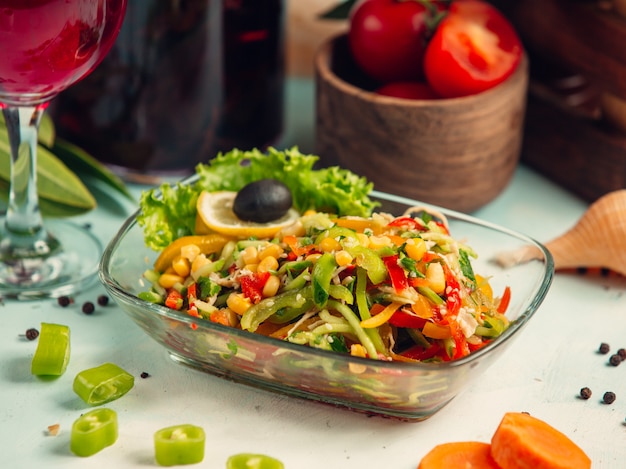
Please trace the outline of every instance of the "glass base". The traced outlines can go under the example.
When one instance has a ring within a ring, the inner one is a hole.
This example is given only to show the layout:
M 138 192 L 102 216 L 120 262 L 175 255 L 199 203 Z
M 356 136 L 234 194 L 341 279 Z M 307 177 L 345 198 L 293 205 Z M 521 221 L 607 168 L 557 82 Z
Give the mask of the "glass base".
M 97 278 L 98 268 L 103 249 L 101 243 L 87 228 L 76 225 L 66 221 L 52 220 L 47 220 L 45 226 L 52 236 L 58 240 L 62 248 L 58 252 L 44 258 L 29 259 L 9 264 L 0 262 L 0 297 L 5 298 L 24 300 L 44 298 L 55 298 L 60 296 L 73 294 L 88 288 Z

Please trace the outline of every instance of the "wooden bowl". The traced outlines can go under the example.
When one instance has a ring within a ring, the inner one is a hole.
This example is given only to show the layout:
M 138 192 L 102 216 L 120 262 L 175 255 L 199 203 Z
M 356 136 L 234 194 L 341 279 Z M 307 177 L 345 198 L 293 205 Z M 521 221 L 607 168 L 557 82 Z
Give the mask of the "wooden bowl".
M 379 95 L 373 92 L 376 85 L 363 75 L 350 56 L 346 34 L 331 38 L 321 46 L 315 58 L 316 100 L 316 151 L 323 165 L 340 165 L 368 178 L 377 190 L 388 192 L 464 212 L 476 210 L 496 197 L 508 184 L 518 163 L 521 149 L 528 83 L 528 61 L 526 55 L 514 74 L 500 85 L 480 94 L 461 98 L 432 100 L 408 100 Z

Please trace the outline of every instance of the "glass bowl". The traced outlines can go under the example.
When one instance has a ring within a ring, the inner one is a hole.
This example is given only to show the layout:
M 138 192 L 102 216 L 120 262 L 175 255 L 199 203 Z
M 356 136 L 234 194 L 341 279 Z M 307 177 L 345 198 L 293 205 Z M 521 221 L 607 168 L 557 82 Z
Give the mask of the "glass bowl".
M 522 330 L 545 298 L 553 278 L 553 260 L 545 247 L 525 235 L 458 213 L 436 207 L 448 218 L 452 236 L 467 243 L 478 253 L 478 259 L 473 261 L 474 271 L 490 279 L 494 291 L 500 292 L 510 285 L 512 296 L 507 315 L 512 324 L 500 337 L 467 357 L 454 361 L 439 363 L 386 362 L 311 348 L 228 327 L 141 300 L 136 295 L 150 288 L 141 275 L 147 268 L 151 268 L 157 254 L 144 245 L 142 228 L 136 222 L 136 213 L 127 220 L 105 250 L 100 267 L 100 278 L 109 294 L 144 331 L 166 349 L 173 360 L 230 380 L 268 390 L 348 408 L 352 410 L 410 421 L 419 421 L 432 416 L 485 371 Z M 405 198 L 373 191 L 372 198 L 382 203 L 378 210 L 400 215 L 409 207 L 424 204 Z M 505 268 L 493 260 L 502 253 L 516 251 L 523 248 L 535 250 L 535 260 Z

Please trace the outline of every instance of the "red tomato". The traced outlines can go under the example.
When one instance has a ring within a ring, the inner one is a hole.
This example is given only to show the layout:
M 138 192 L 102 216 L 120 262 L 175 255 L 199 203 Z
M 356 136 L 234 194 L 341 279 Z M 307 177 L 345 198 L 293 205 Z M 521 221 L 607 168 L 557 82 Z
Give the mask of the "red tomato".
M 425 22 L 429 16 L 428 10 L 420 2 L 414 1 L 386 0 L 361 0 L 354 5 L 350 12 L 348 39 L 352 54 L 356 62 L 371 78 L 384 83 L 395 81 L 414 80 L 422 77 L 422 62 L 428 30 Z
M 502 82 L 514 72 L 520 62 L 523 52 L 523 46 L 513 26 L 494 6 L 479 0 L 467 0 L 451 4 L 447 17 L 442 20 L 429 43 L 424 56 L 424 72 L 428 82 L 437 93 L 446 98 L 459 97 L 479 93 L 493 87 Z
M 438 99 L 439 97 L 428 84 L 421 82 L 415 82 L 394 82 L 384 85 L 375 91 L 382 95 L 406 99 L 427 100 Z

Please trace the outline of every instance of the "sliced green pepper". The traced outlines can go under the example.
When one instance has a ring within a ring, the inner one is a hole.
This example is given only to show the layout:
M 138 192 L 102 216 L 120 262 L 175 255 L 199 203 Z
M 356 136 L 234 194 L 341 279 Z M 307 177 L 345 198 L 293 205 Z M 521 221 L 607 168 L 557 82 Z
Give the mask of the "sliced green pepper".
M 31 374 L 38 376 L 61 376 L 65 371 L 69 362 L 70 354 L 70 330 L 68 326 L 64 325 L 49 323 L 41 323 L 41 328 L 37 347 L 31 363 Z
M 200 427 L 189 424 L 182 424 L 161 429 L 154 434 L 155 456 L 157 463 L 162 466 L 182 465 L 200 463 L 204 458 L 206 436 L 204 430 Z
M 314 303 L 320 308 L 323 308 L 327 303 L 329 296 L 329 289 L 333 274 L 337 265 L 334 255 L 331 253 L 324 253 L 316 262 L 312 270 L 313 298 Z
M 85 413 L 75 420 L 72 426 L 70 440 L 70 448 L 72 452 L 78 456 L 85 457 L 90 456 L 115 443 L 118 437 L 118 424 L 116 411 L 106 408 L 99 408 Z
M 234 455 L 228 458 L 226 465 L 226 469 L 284 469 L 284 466 L 282 462 L 270 456 L 260 454 L 244 453 Z
M 307 301 L 311 299 L 312 295 L 312 287 L 308 286 L 300 290 L 289 291 L 276 296 L 264 299 L 258 303 L 253 305 L 243 314 L 240 324 L 242 329 L 254 332 L 262 322 L 266 320 L 283 308 L 290 308 L 294 310 L 303 307 Z
M 366 271 L 368 277 L 373 284 L 376 285 L 383 282 L 387 277 L 387 269 L 381 257 L 373 250 L 360 245 L 357 245 L 344 248 L 352 255 L 355 260 L 356 265 L 363 267 Z
M 97 367 L 84 370 L 77 374 L 73 383 L 73 389 L 76 394 L 88 404 L 93 406 L 103 404 L 118 399 L 132 389 L 134 385 L 134 377 L 130 374 L 115 364 L 110 363 L 106 363 Z

